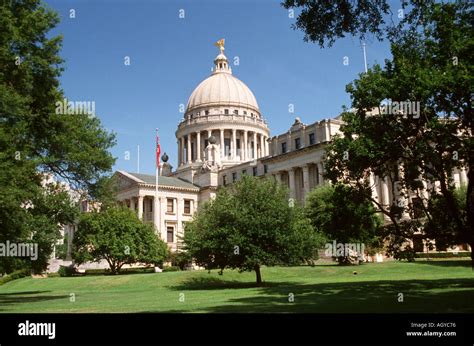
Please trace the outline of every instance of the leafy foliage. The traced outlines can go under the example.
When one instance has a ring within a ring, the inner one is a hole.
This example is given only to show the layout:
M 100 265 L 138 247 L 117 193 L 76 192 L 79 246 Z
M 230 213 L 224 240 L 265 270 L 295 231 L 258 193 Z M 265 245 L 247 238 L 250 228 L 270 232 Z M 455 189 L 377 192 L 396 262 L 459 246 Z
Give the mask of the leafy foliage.
M 338 243 L 363 243 L 367 249 L 374 249 L 380 247 L 377 233 L 383 223 L 371 202 L 361 194 L 351 189 L 350 186 L 340 184 L 332 185 L 327 184 L 317 188 L 311 191 L 307 198 L 305 207 L 306 215 L 311 221 L 314 228 L 322 233 L 331 241 L 335 240 Z M 343 256 L 337 259 L 341 264 L 349 262 L 348 256 Z
M 118 273 L 124 264 L 144 263 L 145 264 L 162 265 L 163 260 L 168 256 L 168 249 L 167 244 L 156 236 L 153 226 L 140 221 L 134 212 L 126 208 L 116 207 L 111 207 L 105 210 L 82 214 L 78 226 L 78 230 L 73 241 L 74 247 L 74 258 L 77 263 L 83 263 L 87 261 L 98 261 L 105 259 L 108 263 L 113 274 Z
M 472 33 L 472 5 L 464 2 L 435 4 L 423 12 L 423 21 L 411 21 L 409 27 L 391 38 L 393 59 L 387 60 L 384 67 L 376 65 L 347 87 L 354 111 L 343 113 L 345 124 L 342 128 L 343 136 L 337 137 L 328 148 L 326 167 L 329 179 L 347 184 L 357 191 L 366 191 L 370 174 L 374 174 L 392 183 L 392 196 L 397 188 L 402 199 L 406 198 L 410 191 L 422 199 L 426 218 L 430 218 L 431 214 L 428 208 L 427 192 L 438 194 L 435 198 L 443 198 L 445 210 L 444 216 L 452 226 L 450 230 L 455 232 L 450 239 L 474 245 L 474 194 L 472 182 L 474 167 L 474 121 L 471 96 L 473 91 L 473 37 L 465 33 Z M 413 211 L 414 205 L 393 200 L 389 205 L 383 205 L 380 201 L 365 194 L 393 223 L 388 230 L 392 230 L 393 238 L 403 237 L 421 229 L 415 221 L 406 221 L 407 225 L 402 225 L 401 214 Z M 468 167 L 468 184 L 465 197 L 465 210 L 455 201 L 452 172 L 463 167 Z M 380 105 L 384 102 L 406 102 L 419 102 L 419 114 L 382 112 Z M 442 239 L 446 233 L 438 228 L 438 234 L 431 232 L 431 237 Z M 375 109 L 375 114 L 369 113 Z
M 42 183 L 46 173 L 51 173 L 61 181 L 69 182 L 72 186 L 84 190 L 92 188 L 101 175 L 111 169 L 114 159 L 107 150 L 115 143 L 114 135 L 102 129 L 99 119 L 85 114 L 60 114 L 56 112 L 56 102 L 63 100 L 64 96 L 59 84 L 59 77 L 63 69 L 63 61 L 59 56 L 62 37 L 49 35 L 49 31 L 55 27 L 59 20 L 58 15 L 37 0 L 5 1 L 0 3 L 0 203 L 0 241 L 21 242 L 36 241 L 39 245 L 40 258 L 33 263 L 17 258 L 0 258 L 0 271 L 7 272 L 26 266 L 38 271 L 44 270 L 61 225 L 74 219 L 71 199 L 65 191 L 58 191 L 58 187 L 43 187 Z
M 299 264 L 305 261 L 310 261 L 317 257 L 317 249 L 323 246 L 323 241 L 321 235 L 314 231 L 309 221 L 305 216 L 302 209 L 298 206 L 292 207 L 288 205 L 288 190 L 272 179 L 261 179 L 244 175 L 238 182 L 227 188 L 220 189 L 215 199 L 203 205 L 194 216 L 193 221 L 187 224 L 184 238 L 185 246 L 198 265 L 211 269 L 237 268 L 241 271 L 255 271 L 257 283 L 261 283 L 260 267 L 263 265 L 272 266 L 280 264 L 288 265 Z

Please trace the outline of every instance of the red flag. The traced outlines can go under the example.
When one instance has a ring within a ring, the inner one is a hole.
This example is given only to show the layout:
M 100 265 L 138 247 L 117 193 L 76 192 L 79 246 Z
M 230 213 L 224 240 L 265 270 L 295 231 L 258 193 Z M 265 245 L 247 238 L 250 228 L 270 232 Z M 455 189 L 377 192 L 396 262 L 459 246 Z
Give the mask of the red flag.
M 160 158 L 161 148 L 160 146 L 158 132 L 156 132 L 156 167 L 159 168 L 160 162 Z

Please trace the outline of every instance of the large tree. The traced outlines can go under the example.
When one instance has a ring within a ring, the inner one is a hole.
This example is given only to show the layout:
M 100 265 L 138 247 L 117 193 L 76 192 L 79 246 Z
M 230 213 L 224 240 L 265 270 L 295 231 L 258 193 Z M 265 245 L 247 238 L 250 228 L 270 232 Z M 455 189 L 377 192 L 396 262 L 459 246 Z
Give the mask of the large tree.
M 115 143 L 114 136 L 103 129 L 98 118 L 90 115 L 57 111 L 56 102 L 62 102 L 65 96 L 60 87 L 59 78 L 63 68 L 63 61 L 59 55 L 62 37 L 49 35 L 49 31 L 55 27 L 59 20 L 57 14 L 43 5 L 39 0 L 5 1 L 0 3 L 0 206 L 0 242 L 28 242 L 41 234 L 40 250 L 45 256 L 51 252 L 62 224 L 71 222 L 69 207 L 72 201 L 61 193 L 62 198 L 55 197 L 56 192 L 43 199 L 45 188 L 42 184 L 46 173 L 52 173 L 58 180 L 68 182 L 73 187 L 87 191 L 93 187 L 103 173 L 110 170 L 115 160 L 107 150 Z M 13 261 L 20 266 L 32 264 L 1 258 L 2 263 L 11 270 Z M 57 199 L 53 204 L 48 198 Z M 42 269 L 47 263 L 43 261 Z
M 215 199 L 203 205 L 194 216 L 192 221 L 186 225 L 184 240 L 186 249 L 198 264 L 209 269 L 237 268 L 241 271 L 255 271 L 257 284 L 262 284 L 262 279 L 260 270 L 263 265 L 267 266 L 300 264 L 317 258 L 317 249 L 322 247 L 324 243 L 321 235 L 314 230 L 301 208 L 288 202 L 288 190 L 273 179 L 261 179 L 244 175 L 240 180 L 230 187 L 220 189 Z
M 433 183 L 439 182 L 440 192 L 436 198 L 442 198 L 449 223 L 455 225 L 456 240 L 474 245 L 474 142 L 472 138 L 474 123 L 472 111 L 473 77 L 473 6 L 468 0 L 443 3 L 432 1 L 404 0 L 394 7 L 386 1 L 371 2 L 363 0 L 331 2 L 316 0 L 287 0 L 282 4 L 287 8 L 301 10 L 294 28 L 303 30 L 307 41 L 318 42 L 321 47 L 332 45 L 338 38 L 351 34 L 363 39 L 368 34 L 374 34 L 378 39 L 389 39 L 393 56 L 383 68 L 377 65 L 347 87 L 355 112 L 346 112 L 343 117 L 347 124 L 342 128 L 344 136 L 334 142 L 329 151 L 328 172 L 332 179 L 344 181 L 366 195 L 392 222 L 393 238 L 403 238 L 419 228 L 419 221 L 398 223 L 400 214 L 414 208 L 400 200 L 387 207 L 367 193 L 369 177 L 371 172 L 396 182 L 401 191 L 411 190 L 424 200 L 426 188 L 420 179 Z M 400 114 L 385 114 L 374 117 L 367 117 L 367 111 L 380 107 L 382 102 L 409 101 L 420 102 L 420 113 L 416 117 Z M 465 197 L 465 210 L 460 209 L 462 204 L 456 203 L 451 175 L 453 168 L 468 167 L 468 182 Z M 398 175 L 394 169 L 398 164 L 403 167 L 403 175 Z M 430 217 L 426 199 L 424 207 L 426 218 Z
M 117 207 L 110 207 L 104 210 L 82 214 L 78 226 L 73 243 L 73 257 L 76 263 L 80 264 L 89 261 L 95 261 L 106 260 L 113 274 L 117 274 L 124 264 L 132 264 L 139 263 L 156 265 L 162 265 L 163 261 L 168 257 L 169 251 L 166 243 L 158 237 L 152 225 L 142 222 L 135 213 L 127 208 Z

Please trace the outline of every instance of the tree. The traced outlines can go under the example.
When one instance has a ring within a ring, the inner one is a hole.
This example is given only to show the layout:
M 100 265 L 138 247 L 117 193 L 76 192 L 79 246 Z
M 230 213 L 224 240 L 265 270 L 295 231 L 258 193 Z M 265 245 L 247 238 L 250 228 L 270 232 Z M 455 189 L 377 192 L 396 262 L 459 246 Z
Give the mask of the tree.
M 39 253 L 46 255 L 50 253 L 64 222 L 70 222 L 71 217 L 64 217 L 69 211 L 72 201 L 64 194 L 50 194 L 44 199 L 45 188 L 42 184 L 46 173 L 52 173 L 58 180 L 70 183 L 72 187 L 86 191 L 91 190 L 103 174 L 111 170 L 114 160 L 108 150 L 115 144 L 114 136 L 103 129 L 98 118 L 83 113 L 57 110 L 56 103 L 64 100 L 63 92 L 60 87 L 59 78 L 63 69 L 63 61 L 59 56 L 62 37 L 47 34 L 59 21 L 57 14 L 47 8 L 39 0 L 3 1 L 0 5 L 0 206 L 0 242 L 29 242 L 38 237 Z M 38 270 L 44 270 L 48 260 L 31 263 L 27 261 L 1 257 L 0 266 L 14 271 L 19 266 L 33 266 Z M 53 204 L 48 198 L 56 199 Z M 24 208 L 32 204 L 33 208 Z
M 379 247 L 377 233 L 382 225 L 382 221 L 373 205 L 363 196 L 355 192 L 348 186 L 340 184 L 332 185 L 328 184 L 317 188 L 311 191 L 306 200 L 305 211 L 314 228 L 324 234 L 326 238 L 337 243 L 345 244 L 352 243 L 362 243 L 367 250 Z M 335 256 L 340 264 L 346 264 L 350 263 L 350 256 L 346 253 L 340 256 Z
M 262 279 L 260 270 L 262 265 L 270 266 L 279 265 L 294 265 L 317 258 L 317 249 L 323 246 L 323 239 L 313 228 L 300 207 L 288 205 L 288 190 L 272 179 L 261 179 L 244 175 L 240 180 L 230 187 L 220 189 L 214 199 L 203 205 L 194 216 L 192 221 L 186 225 L 184 238 L 185 248 L 195 260 L 197 264 L 205 267 L 210 270 L 217 268 L 222 271 L 226 268 L 239 269 L 239 271 L 255 271 L 257 284 L 262 284 Z
M 418 30 L 408 30 L 400 34 L 391 46 L 393 60 L 387 60 L 384 68 L 377 65 L 347 87 L 355 111 L 342 114 L 345 124 L 342 128 L 343 136 L 338 138 L 328 147 L 327 164 L 327 175 L 331 180 L 343 182 L 360 191 L 366 189 L 369 176 L 373 173 L 392 182 L 392 186 L 399 192 L 400 199 L 387 206 L 365 194 L 380 210 L 392 220 L 394 233 L 403 234 L 398 224 L 402 213 L 413 211 L 414 205 L 407 203 L 408 193 L 415 193 L 422 200 L 426 217 L 430 219 L 427 196 L 428 187 L 432 195 L 438 193 L 436 187 L 439 183 L 439 197 L 444 199 L 446 210 L 445 215 L 454 226 L 457 242 L 465 242 L 474 247 L 474 198 L 472 182 L 474 159 L 474 141 L 472 137 L 474 122 L 471 97 L 473 90 L 472 74 L 473 44 L 472 36 L 465 34 L 472 31 L 472 6 L 460 3 L 434 5 L 432 10 L 425 12 L 426 23 Z M 468 184 L 466 192 L 466 211 L 461 210 L 454 197 L 453 170 L 468 167 Z M 418 112 L 386 112 L 381 108 L 384 102 L 390 104 L 409 102 L 417 103 Z M 378 110 L 374 116 L 367 113 L 374 109 Z M 404 224 L 403 229 L 417 229 Z
M 420 22 L 424 20 L 424 14 L 435 2 L 431 0 L 418 1 L 414 0 L 403 0 L 399 2 L 395 19 L 389 1 L 385 0 L 374 1 L 370 0 L 340 0 L 336 1 L 318 0 L 284 0 L 282 4 L 286 9 L 299 10 L 299 14 L 293 28 L 301 30 L 305 33 L 304 40 L 318 43 L 322 49 L 325 45 L 331 47 L 337 39 L 347 35 L 356 36 L 363 40 L 370 34 L 374 35 L 376 39 L 381 40 L 386 37 L 390 38 L 396 35 L 398 31 L 408 23 Z M 399 20 L 396 25 L 393 20 Z
M 441 194 L 436 194 L 429 200 L 428 209 L 430 216 L 424 226 L 424 231 L 427 239 L 436 239 L 436 249 L 444 249 L 450 246 L 458 245 L 459 241 L 459 236 L 457 226 L 453 219 L 449 215 L 448 209 L 446 205 L 446 201 Z M 456 205 L 460 212 L 463 223 L 467 223 L 466 206 L 466 199 L 465 199 L 467 187 L 466 185 L 462 185 L 462 186 L 454 190 L 454 196 Z
M 113 274 L 117 274 L 124 264 L 145 263 L 145 264 L 162 265 L 163 260 L 168 257 L 168 249 L 167 244 L 156 235 L 153 226 L 140 221 L 134 212 L 126 208 L 120 207 L 110 207 L 105 210 L 82 214 L 78 225 L 78 229 L 73 240 L 73 257 L 76 263 L 80 264 L 89 261 L 99 261 L 105 259 L 108 263 Z
M 396 183 L 402 198 L 387 206 L 365 194 L 391 221 L 392 238 L 398 240 L 420 228 L 420 220 L 404 221 L 399 216 L 405 212 L 413 211 L 413 206 L 403 201 L 409 191 L 417 193 L 422 200 L 426 217 L 430 217 L 426 197 L 426 189 L 420 178 L 424 179 L 432 186 L 439 181 L 441 191 L 438 197 L 444 199 L 446 221 L 455 224 L 456 241 L 474 244 L 474 188 L 472 183 L 474 176 L 474 118 L 472 112 L 473 41 L 472 37 L 473 5 L 467 1 L 440 3 L 429 1 L 402 0 L 397 14 L 398 24 L 382 18 L 392 12 L 387 2 L 341 1 L 336 5 L 324 1 L 288 0 L 282 4 L 287 8 L 300 8 L 301 12 L 294 27 L 303 30 L 307 41 L 318 42 L 321 47 L 333 44 L 336 39 L 347 35 L 356 35 L 363 40 L 367 33 L 375 34 L 379 39 L 387 38 L 391 43 L 393 59 L 387 60 L 384 68 L 377 65 L 347 87 L 355 112 L 345 112 L 342 119 L 347 122 L 343 129 L 344 137 L 335 140 L 329 151 L 329 156 L 327 164 L 329 177 L 349 184 L 360 192 L 366 191 L 370 174 L 374 173 L 383 178 Z M 382 102 L 395 103 L 410 100 L 419 103 L 420 113 L 415 117 L 404 114 L 384 114 L 372 117 L 367 116 L 367 112 L 375 108 L 379 110 Z M 468 181 L 465 199 L 466 211 L 461 210 L 455 199 L 451 174 L 454 168 L 468 167 Z M 402 176 L 398 175 L 394 168 L 402 166 Z M 432 194 L 438 193 L 433 189 Z

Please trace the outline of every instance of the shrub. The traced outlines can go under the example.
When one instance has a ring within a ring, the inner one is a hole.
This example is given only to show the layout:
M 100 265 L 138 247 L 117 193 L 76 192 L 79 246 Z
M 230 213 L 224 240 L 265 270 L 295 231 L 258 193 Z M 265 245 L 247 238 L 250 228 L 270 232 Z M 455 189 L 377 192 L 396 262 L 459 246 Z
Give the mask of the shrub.
M 60 277 L 60 274 L 57 272 L 53 272 L 55 273 L 48 273 L 48 278 L 53 278 Z
M 189 252 L 184 251 L 182 252 L 174 252 L 169 254 L 168 261 L 172 263 L 171 264 L 172 266 L 176 266 L 180 268 L 181 270 L 185 270 L 186 266 L 192 263 L 192 258 Z
M 408 260 L 406 261 L 411 262 L 415 261 L 415 253 L 414 249 L 409 246 L 408 245 L 405 249 L 394 254 L 394 258 L 398 260 Z
M 176 266 L 168 266 L 163 268 L 163 272 L 171 272 L 180 271 L 180 267 Z
M 1 278 L 0 279 L 0 285 L 2 285 L 8 282 L 25 277 L 31 275 L 31 273 L 30 269 L 20 269 L 22 270 L 18 270 L 6 275 Z
M 72 266 L 60 266 L 59 271 L 58 269 L 58 274 L 62 277 L 69 277 L 73 276 L 76 272 L 75 268 Z
M 471 254 L 471 252 L 467 251 L 461 251 L 457 253 L 447 252 L 437 252 L 429 253 L 419 252 L 415 254 L 416 259 L 417 258 L 459 258 L 459 257 L 463 258 L 465 257 L 470 258 Z

